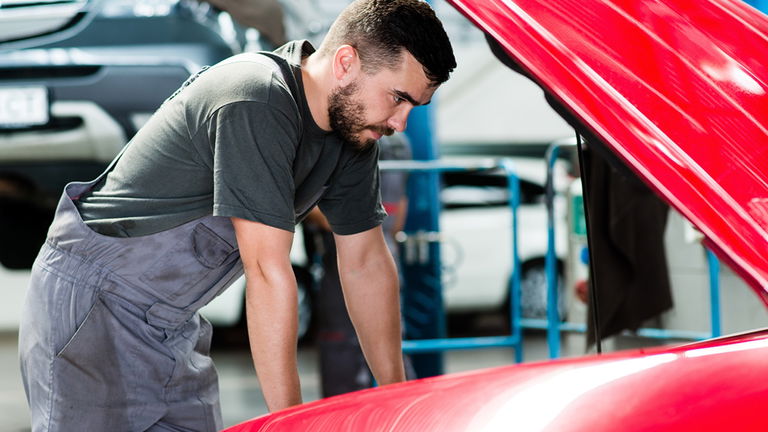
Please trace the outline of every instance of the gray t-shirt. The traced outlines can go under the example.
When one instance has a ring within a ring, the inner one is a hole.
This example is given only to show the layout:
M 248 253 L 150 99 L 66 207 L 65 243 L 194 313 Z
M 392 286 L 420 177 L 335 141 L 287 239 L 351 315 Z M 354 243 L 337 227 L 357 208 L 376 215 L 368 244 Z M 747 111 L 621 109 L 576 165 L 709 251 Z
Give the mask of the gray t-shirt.
M 307 41 L 295 41 L 271 53 L 251 53 L 234 56 L 191 77 L 158 110 L 132 140 L 108 175 L 77 202 L 82 217 L 91 228 L 105 235 L 124 237 L 147 235 L 168 229 L 210 214 L 247 219 L 290 231 L 317 202 L 336 233 L 351 235 L 380 225 L 385 215 L 379 194 L 378 149 L 375 145 L 362 152 L 344 144 L 334 133 L 325 132 L 314 122 L 305 99 L 300 68 L 301 58 L 315 51 Z

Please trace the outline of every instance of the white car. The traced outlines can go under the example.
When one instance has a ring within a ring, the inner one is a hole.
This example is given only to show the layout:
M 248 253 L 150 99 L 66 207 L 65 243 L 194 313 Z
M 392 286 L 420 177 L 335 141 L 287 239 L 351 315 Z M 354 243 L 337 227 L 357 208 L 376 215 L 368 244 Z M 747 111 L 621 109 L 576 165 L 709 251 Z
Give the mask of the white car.
M 512 271 L 512 214 L 508 201 L 507 180 L 501 171 L 485 172 L 470 172 L 443 173 L 443 188 L 440 195 L 443 206 L 440 218 L 441 258 L 443 270 L 443 296 L 447 312 L 505 311 L 509 301 L 509 282 Z M 544 318 L 545 314 L 547 284 L 545 266 L 548 239 L 546 203 L 545 199 L 546 163 L 543 158 L 513 158 L 514 169 L 520 181 L 521 201 L 518 210 L 518 244 L 521 267 L 521 283 L 523 316 L 527 318 Z M 554 166 L 553 177 L 557 194 L 554 202 L 555 242 L 559 275 L 563 275 L 567 244 L 566 203 L 563 193 L 567 185 L 566 162 L 558 161 Z

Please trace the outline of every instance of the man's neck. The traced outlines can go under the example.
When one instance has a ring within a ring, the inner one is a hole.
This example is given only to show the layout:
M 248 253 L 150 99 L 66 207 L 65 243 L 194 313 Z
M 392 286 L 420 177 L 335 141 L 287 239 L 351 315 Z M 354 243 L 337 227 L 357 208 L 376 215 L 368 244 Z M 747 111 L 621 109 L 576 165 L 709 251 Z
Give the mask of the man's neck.
M 322 129 L 326 131 L 331 131 L 328 113 L 328 99 L 331 87 L 332 88 L 330 68 L 331 66 L 327 58 L 321 57 L 315 52 L 302 60 L 302 65 L 301 70 L 305 96 L 312 116 L 316 124 Z

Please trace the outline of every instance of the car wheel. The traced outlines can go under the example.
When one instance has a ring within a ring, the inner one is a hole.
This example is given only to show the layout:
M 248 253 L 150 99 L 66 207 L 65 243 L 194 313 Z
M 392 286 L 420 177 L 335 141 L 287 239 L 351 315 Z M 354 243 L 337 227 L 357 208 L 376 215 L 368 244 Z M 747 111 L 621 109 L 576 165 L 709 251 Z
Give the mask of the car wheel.
M 297 280 L 298 316 L 298 328 L 297 334 L 299 342 L 310 341 L 313 335 L 312 330 L 312 326 L 314 318 L 313 313 L 313 280 L 309 272 L 301 266 L 293 265 L 293 270 Z M 215 327 L 213 343 L 215 347 L 219 348 L 224 347 L 233 347 L 248 346 L 248 338 L 247 321 L 245 309 L 245 301 L 243 296 L 240 306 L 241 310 L 238 320 L 232 325 Z
M 547 288 L 548 290 L 545 261 L 542 259 L 537 259 L 523 264 L 521 278 L 521 309 L 523 318 L 542 319 L 546 319 L 547 305 Z M 565 308 L 565 298 L 562 263 L 558 262 L 557 270 L 558 272 L 558 313 L 561 321 L 564 321 L 566 317 Z
M 298 339 L 301 341 L 311 339 L 312 333 L 313 313 L 312 276 L 306 269 L 296 266 L 292 266 L 296 276 L 298 292 Z

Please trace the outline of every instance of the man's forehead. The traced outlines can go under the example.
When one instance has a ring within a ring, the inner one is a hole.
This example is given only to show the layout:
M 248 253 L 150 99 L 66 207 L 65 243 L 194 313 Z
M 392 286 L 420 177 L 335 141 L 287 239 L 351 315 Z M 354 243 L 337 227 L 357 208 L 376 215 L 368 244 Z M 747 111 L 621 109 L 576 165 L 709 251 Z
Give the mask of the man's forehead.
M 427 77 L 423 67 L 409 52 L 404 51 L 400 67 L 395 70 L 398 81 L 394 86 L 393 91 L 414 105 L 424 105 L 430 102 L 432 95 L 437 88 Z

